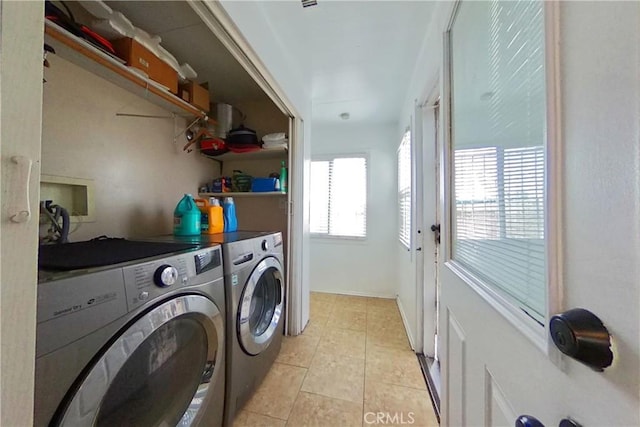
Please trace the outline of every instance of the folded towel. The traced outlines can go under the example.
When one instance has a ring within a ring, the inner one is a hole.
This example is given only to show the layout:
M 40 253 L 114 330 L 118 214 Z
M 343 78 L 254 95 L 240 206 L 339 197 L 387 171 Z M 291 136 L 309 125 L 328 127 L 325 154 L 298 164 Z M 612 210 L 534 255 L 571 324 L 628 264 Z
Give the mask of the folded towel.
M 287 143 L 284 143 L 280 144 L 268 144 L 270 145 L 265 144 L 263 145 L 263 149 L 267 150 L 276 149 L 286 149 L 288 148 L 288 144 Z
M 263 138 L 263 144 L 267 146 L 272 145 L 279 145 L 288 143 L 288 139 L 286 138 L 282 138 L 284 139 L 274 140 L 266 140 L 266 142 Z
M 262 139 L 264 142 L 275 141 L 280 141 L 285 139 L 287 135 L 283 132 L 280 133 L 273 133 L 265 135 Z

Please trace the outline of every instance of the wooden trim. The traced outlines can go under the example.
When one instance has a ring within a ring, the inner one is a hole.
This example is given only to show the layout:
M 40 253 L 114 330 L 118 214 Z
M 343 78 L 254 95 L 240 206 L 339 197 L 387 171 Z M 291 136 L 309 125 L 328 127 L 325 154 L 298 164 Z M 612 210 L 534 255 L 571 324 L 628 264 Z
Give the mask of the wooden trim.
M 550 360 L 564 370 L 560 354 L 550 337 L 548 321 L 552 315 L 564 309 L 563 292 L 563 263 L 562 220 L 563 216 L 562 197 L 563 180 L 562 167 L 563 162 L 561 110 L 560 33 L 560 5 L 557 0 L 544 3 L 545 47 L 546 102 L 546 114 L 547 122 L 545 152 L 546 159 L 545 226 L 546 239 L 545 246 L 547 266 L 547 308 L 545 329 L 547 341 L 547 353 Z

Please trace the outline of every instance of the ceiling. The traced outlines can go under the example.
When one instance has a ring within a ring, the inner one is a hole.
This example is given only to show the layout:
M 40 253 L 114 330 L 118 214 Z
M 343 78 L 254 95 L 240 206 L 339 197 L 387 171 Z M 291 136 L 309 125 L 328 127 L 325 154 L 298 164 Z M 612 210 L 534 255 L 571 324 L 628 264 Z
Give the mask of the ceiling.
M 319 1 L 318 6 L 306 8 L 304 18 L 311 29 L 309 46 L 312 51 L 312 91 L 314 120 L 320 122 L 340 121 L 339 115 L 344 112 L 350 113 L 350 121 L 380 123 L 397 122 L 415 66 L 417 56 L 425 36 L 435 2 L 419 1 Z
M 346 112 L 350 114 L 349 122 L 376 123 L 396 123 L 403 106 L 419 52 L 426 35 L 431 16 L 437 5 L 435 1 L 368 0 L 364 1 L 319 0 L 316 6 L 303 8 L 299 0 L 278 1 L 234 2 L 233 10 L 260 8 L 271 31 L 269 38 L 276 44 L 280 44 L 294 59 L 286 66 L 298 68 L 298 73 L 308 80 L 312 99 L 312 113 L 314 122 L 340 122 L 339 114 Z
M 317 6 L 303 8 L 298 0 L 280 1 L 243 2 L 243 7 L 259 7 L 275 33 L 268 36 L 295 55 L 292 66 L 299 67 L 304 78 L 310 78 L 313 118 L 317 122 L 341 122 L 340 114 L 346 112 L 350 114 L 350 122 L 395 123 L 402 108 L 407 89 L 435 2 L 425 1 L 343 1 L 319 0 Z M 240 65 L 200 20 L 186 2 L 158 1 L 107 1 L 112 8 L 123 13 L 136 25 L 150 33 L 160 35 L 164 46 L 182 63 L 187 62 L 199 73 L 198 82 L 209 81 L 212 100 L 234 104 L 249 100 L 267 100 L 266 96 Z

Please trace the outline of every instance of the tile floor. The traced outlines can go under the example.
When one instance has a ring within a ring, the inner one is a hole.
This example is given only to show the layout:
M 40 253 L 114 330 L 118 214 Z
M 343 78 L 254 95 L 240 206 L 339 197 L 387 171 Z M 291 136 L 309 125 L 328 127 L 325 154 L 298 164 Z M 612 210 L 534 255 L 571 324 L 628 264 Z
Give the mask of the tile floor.
M 302 335 L 295 337 L 285 337 L 278 359 L 260 387 L 235 420 L 234 427 L 257 426 L 315 426 L 322 427 L 403 425 L 408 426 L 438 426 L 417 358 L 410 348 L 404 327 L 395 300 L 338 295 L 311 292 L 311 319 Z

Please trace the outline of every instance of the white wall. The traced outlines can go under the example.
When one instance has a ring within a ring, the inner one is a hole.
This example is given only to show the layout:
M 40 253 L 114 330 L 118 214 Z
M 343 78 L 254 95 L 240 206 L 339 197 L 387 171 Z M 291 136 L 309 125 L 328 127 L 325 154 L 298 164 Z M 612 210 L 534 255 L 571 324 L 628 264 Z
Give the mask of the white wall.
M 314 125 L 314 136 L 311 147 L 313 156 L 326 154 L 367 153 L 369 158 L 368 168 L 367 215 L 367 241 L 340 240 L 315 237 L 311 237 L 311 290 L 317 291 L 393 298 L 396 294 L 396 265 L 397 231 L 395 162 L 397 145 L 394 138 L 395 125 L 352 125 L 346 123 L 334 125 Z
M 219 174 L 218 164 L 193 152 L 188 154 L 181 149 L 186 142 L 183 136 L 174 145 L 173 136 L 186 125 L 185 119 L 178 119 L 176 130 L 173 118 L 163 119 L 120 117 L 115 113 L 125 113 L 170 116 L 167 112 L 132 94 L 54 55 L 49 55 L 51 67 L 45 70 L 45 77 L 43 107 L 42 174 L 90 179 L 95 181 L 95 222 L 83 224 L 69 237 L 70 241 L 84 240 L 104 234 L 113 237 L 141 237 L 172 232 L 173 210 L 184 193 L 197 194 L 199 186 Z

